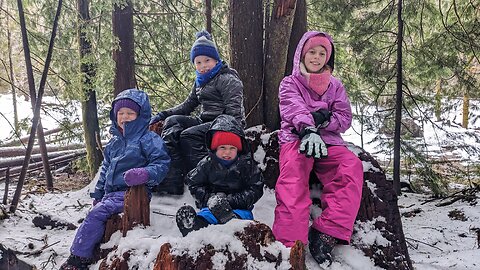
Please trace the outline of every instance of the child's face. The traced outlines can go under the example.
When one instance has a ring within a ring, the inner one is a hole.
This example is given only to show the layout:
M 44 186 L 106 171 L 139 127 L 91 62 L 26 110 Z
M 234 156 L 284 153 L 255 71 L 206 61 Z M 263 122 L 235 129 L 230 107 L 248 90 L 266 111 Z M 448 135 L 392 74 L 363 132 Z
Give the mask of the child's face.
M 324 66 L 326 62 L 326 58 L 327 54 L 326 51 L 324 47 L 319 45 L 308 50 L 305 55 L 304 60 L 304 64 L 308 72 L 312 73 L 316 73 L 320 71 Z
M 135 111 L 131 109 L 126 107 L 122 107 L 117 113 L 117 122 L 119 126 L 123 129 L 126 122 L 132 121 L 136 119 L 138 115 L 137 114 Z
M 217 147 L 216 154 L 217 157 L 224 160 L 232 160 L 236 158 L 238 150 L 235 146 L 231 145 L 221 145 Z
M 201 74 L 207 73 L 209 71 L 218 63 L 218 61 L 210 57 L 202 55 L 200 55 L 196 57 L 195 56 L 194 61 L 195 67 L 197 71 Z

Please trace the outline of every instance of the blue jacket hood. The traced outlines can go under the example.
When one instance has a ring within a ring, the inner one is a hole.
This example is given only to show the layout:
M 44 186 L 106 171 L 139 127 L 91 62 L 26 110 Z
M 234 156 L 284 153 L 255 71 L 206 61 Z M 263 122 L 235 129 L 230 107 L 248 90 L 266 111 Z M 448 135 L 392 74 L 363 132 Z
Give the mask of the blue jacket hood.
M 148 95 L 144 92 L 135 88 L 125 90 L 118 94 L 112 103 L 110 114 L 110 118 L 112 122 L 112 125 L 110 129 L 110 132 L 115 135 L 122 135 L 125 137 L 137 137 L 145 133 L 148 129 L 148 124 L 150 120 L 151 116 L 151 108 L 149 100 Z M 113 109 L 116 102 L 121 99 L 125 99 L 126 98 L 130 99 L 135 102 L 140 106 L 140 110 L 139 114 L 135 120 L 125 124 L 125 133 L 124 135 L 120 132 L 116 116 Z

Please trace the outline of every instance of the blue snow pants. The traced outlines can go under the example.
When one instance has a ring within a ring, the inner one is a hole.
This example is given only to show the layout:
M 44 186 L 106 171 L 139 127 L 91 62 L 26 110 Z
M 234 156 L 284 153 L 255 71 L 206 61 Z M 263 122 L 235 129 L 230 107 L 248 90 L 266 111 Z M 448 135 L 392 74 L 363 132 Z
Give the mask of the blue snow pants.
M 196 214 L 199 216 L 203 217 L 209 224 L 213 224 L 214 225 L 218 224 L 218 220 L 216 218 L 207 207 L 206 207 L 199 210 L 201 211 Z M 233 209 L 233 212 L 237 215 L 239 219 L 246 220 L 253 220 L 253 214 L 251 210 L 237 209 Z
M 95 247 L 101 240 L 104 234 L 106 221 L 113 215 L 123 212 L 125 191 L 119 191 L 106 194 L 99 203 L 96 204 L 87 215 L 84 221 L 78 229 L 71 247 L 70 250 L 72 254 L 80 257 L 89 258 L 93 258 L 93 251 Z

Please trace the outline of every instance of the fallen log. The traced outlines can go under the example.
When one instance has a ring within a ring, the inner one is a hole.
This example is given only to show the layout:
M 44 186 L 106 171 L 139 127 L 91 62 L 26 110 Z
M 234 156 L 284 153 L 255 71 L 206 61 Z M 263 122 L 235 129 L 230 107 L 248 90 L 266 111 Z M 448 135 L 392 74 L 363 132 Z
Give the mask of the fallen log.
M 0 159 L 0 170 L 5 169 L 8 167 L 14 167 L 21 166 L 23 162 L 24 158 L 25 157 L 19 156 L 17 157 L 13 157 L 4 159 Z M 77 149 L 78 150 L 68 150 L 53 152 L 49 152 L 48 155 L 48 160 L 69 154 L 76 153 L 80 153 L 85 150 L 81 150 Z M 31 156 L 30 161 L 32 163 L 34 163 L 42 161 L 42 157 L 41 154 L 36 154 Z
M 57 162 L 52 163 L 51 166 L 54 167 L 58 167 L 65 168 L 65 166 L 68 166 L 71 162 L 80 157 L 79 155 L 78 157 L 74 157 L 69 159 L 61 160 Z M 40 167 L 32 168 L 27 170 L 27 174 L 30 174 L 36 171 L 38 171 L 43 170 L 43 166 L 38 166 Z M 18 172 L 10 176 L 10 178 L 14 178 L 19 176 L 21 174 Z M 0 178 L 0 181 L 2 181 L 6 179 L 5 176 L 4 178 Z M 0 177 L 2 177 L 2 171 L 0 171 Z M 55 170 L 56 173 L 59 170 Z M 15 167 L 18 168 L 20 167 Z
M 286 257 L 284 253 L 288 253 L 288 249 L 278 242 L 276 242 L 271 229 L 265 224 L 254 221 L 235 220 L 230 222 L 239 223 L 227 229 L 235 229 L 232 239 L 221 244 L 215 243 L 215 240 L 202 238 L 202 245 L 195 244 L 187 245 L 181 243 L 188 243 L 197 239 L 202 232 L 192 232 L 177 243 L 166 243 L 162 245 L 153 269 L 160 270 L 195 269 L 199 270 L 216 269 L 224 269 L 228 270 L 239 269 L 259 269 L 254 266 L 262 265 L 262 269 L 283 269 L 304 270 L 304 252 L 303 245 L 296 245 L 296 248 L 292 248 L 294 253 Z M 202 230 L 217 230 L 213 225 Z M 225 260 L 216 260 L 213 258 L 225 258 Z M 221 226 L 229 226 L 230 224 Z
M 20 156 L 25 156 L 26 152 L 26 151 L 25 147 L 21 146 L 12 146 L 8 147 L 0 147 L 0 157 L 4 158 Z M 50 152 L 55 152 L 69 150 L 74 150 L 83 149 L 85 148 L 85 144 L 81 143 L 75 143 L 77 144 L 59 145 L 47 145 L 47 150 L 50 154 Z M 40 147 L 38 146 L 34 146 L 32 150 L 32 155 L 35 154 L 39 154 L 40 152 Z M 104 141 L 103 140 L 102 144 L 106 145 L 107 141 Z
M 71 223 L 66 221 L 56 220 L 51 216 L 46 214 L 40 213 L 32 219 L 32 223 L 33 223 L 35 227 L 38 227 L 42 229 L 47 229 L 47 227 L 51 227 L 48 229 L 55 229 L 59 228 L 60 229 L 74 230 L 78 227 L 77 226 Z
M 7 141 L 0 145 L 5 146 L 11 146 L 24 144 L 27 142 L 28 142 L 30 135 L 26 135 L 28 136 L 21 137 L 20 139 L 16 138 L 9 141 Z M 53 128 L 55 129 L 46 130 L 45 129 L 43 133 L 45 137 L 46 136 L 57 133 L 63 130 L 61 129 L 63 128 Z
M 49 164 L 53 166 L 53 165 L 57 165 L 65 162 L 69 162 L 77 158 L 85 155 L 87 151 L 82 151 L 84 152 L 68 154 L 64 156 L 62 156 L 49 160 Z M 28 167 L 27 172 L 29 172 L 43 168 L 43 163 L 41 162 L 38 162 L 34 163 L 30 163 Z M 11 178 L 19 176 L 18 175 L 22 169 L 21 165 L 20 167 L 15 167 L 10 169 L 10 176 Z M 5 179 L 5 173 L 6 169 L 4 170 L 0 170 L 0 181 L 6 180 Z

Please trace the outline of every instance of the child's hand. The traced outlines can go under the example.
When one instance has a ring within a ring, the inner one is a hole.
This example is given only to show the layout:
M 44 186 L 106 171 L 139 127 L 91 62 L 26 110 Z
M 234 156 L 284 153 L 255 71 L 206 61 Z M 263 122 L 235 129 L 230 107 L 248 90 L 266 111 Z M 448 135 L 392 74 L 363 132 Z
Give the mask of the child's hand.
M 164 113 L 160 112 L 159 113 L 152 117 L 151 118 L 150 123 L 149 121 L 149 125 L 152 125 L 160 121 L 164 121 L 167 118 Z
M 149 177 L 148 171 L 144 168 L 134 168 L 130 169 L 124 173 L 124 179 L 127 185 L 129 186 L 133 186 L 145 184 L 148 181 Z
M 301 133 L 301 142 L 299 152 L 304 154 L 308 157 L 321 158 L 326 158 L 328 155 L 328 151 L 326 145 L 320 136 L 316 133 L 318 129 L 309 127 L 304 129 Z
M 322 128 L 326 127 L 329 123 L 330 122 L 331 112 L 326 109 L 321 109 L 315 112 L 311 112 L 315 122 L 315 126 L 318 128 Z
M 225 193 L 216 193 L 210 197 L 207 203 L 208 207 L 212 214 L 213 214 L 220 224 L 223 224 L 236 217 L 227 199 L 227 197 Z
M 94 206 L 102 200 L 98 199 L 94 199 L 92 203 L 92 206 Z

